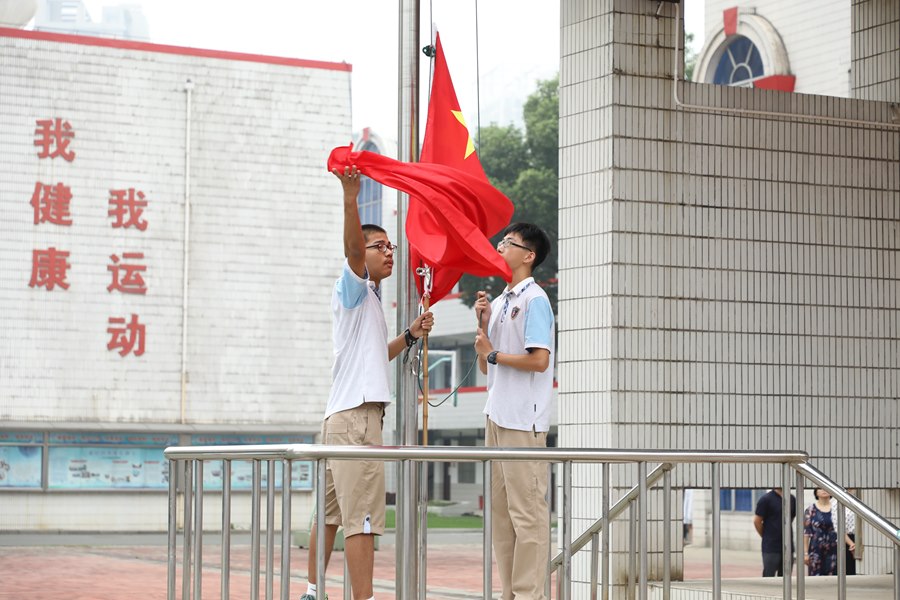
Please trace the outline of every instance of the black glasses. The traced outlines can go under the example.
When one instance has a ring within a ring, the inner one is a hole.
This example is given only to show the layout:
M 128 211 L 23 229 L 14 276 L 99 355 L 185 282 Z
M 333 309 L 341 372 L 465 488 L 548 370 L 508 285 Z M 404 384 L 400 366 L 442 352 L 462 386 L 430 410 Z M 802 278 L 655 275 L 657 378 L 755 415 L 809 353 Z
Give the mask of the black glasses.
M 498 242 L 497 247 L 498 251 L 506 247 L 510 246 L 514 246 L 532 252 L 534 251 L 530 248 L 516 242 L 510 238 L 504 238 Z
M 390 252 L 391 254 L 399 247 L 394 243 L 380 241 L 374 244 L 366 246 L 367 249 L 376 249 L 380 252 L 386 255 Z

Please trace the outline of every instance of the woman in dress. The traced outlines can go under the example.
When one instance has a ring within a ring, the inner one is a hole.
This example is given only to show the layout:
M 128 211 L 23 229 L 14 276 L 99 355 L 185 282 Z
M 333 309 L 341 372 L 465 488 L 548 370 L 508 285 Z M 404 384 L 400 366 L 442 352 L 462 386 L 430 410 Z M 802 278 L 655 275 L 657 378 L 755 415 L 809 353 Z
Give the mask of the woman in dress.
M 804 517 L 804 541 L 805 551 L 804 562 L 808 567 L 808 575 L 837 575 L 837 536 L 832 515 L 831 495 L 825 490 L 820 488 L 815 488 L 814 495 L 817 500 L 806 509 Z

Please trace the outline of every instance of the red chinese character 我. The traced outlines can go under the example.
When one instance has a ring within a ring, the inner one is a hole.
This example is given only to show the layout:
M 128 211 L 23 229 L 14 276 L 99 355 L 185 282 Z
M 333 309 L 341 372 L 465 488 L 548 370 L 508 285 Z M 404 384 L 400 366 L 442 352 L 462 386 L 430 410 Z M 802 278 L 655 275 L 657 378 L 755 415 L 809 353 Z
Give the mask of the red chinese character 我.
M 69 122 L 58 118 L 54 119 L 36 120 L 35 138 L 34 145 L 40 147 L 38 158 L 55 158 L 59 156 L 72 163 L 76 152 L 68 150 L 69 143 L 75 135 Z
M 120 259 L 115 253 L 109 257 L 113 264 L 107 266 L 108 270 L 112 273 L 112 282 L 107 288 L 109 292 L 116 290 L 123 293 L 140 294 L 146 294 L 147 288 L 141 273 L 146 271 L 146 265 L 120 263 Z M 123 254 L 122 258 L 126 260 L 136 260 L 145 258 L 143 253 L 131 253 L 127 252 Z
M 131 352 L 136 356 L 140 356 L 144 353 L 145 345 L 145 325 L 138 322 L 138 316 L 132 313 L 130 321 L 127 324 L 125 318 L 117 317 L 110 317 L 108 320 L 109 326 L 107 331 L 111 336 L 107 346 L 108 350 L 119 349 L 120 356 L 124 356 Z
M 31 200 L 31 205 L 34 210 L 34 225 L 47 222 L 59 225 L 72 226 L 70 207 L 72 196 L 70 187 L 60 183 L 53 185 L 47 185 L 37 182 Z
M 143 193 L 132 188 L 124 190 L 110 190 L 110 195 L 109 202 L 110 208 L 107 215 L 115 218 L 112 228 L 127 228 L 133 226 L 143 232 L 147 227 L 147 222 L 141 219 L 143 210 L 148 204 Z
M 67 270 L 72 266 L 67 260 L 70 252 L 60 251 L 52 246 L 46 250 L 33 250 L 33 259 L 31 279 L 29 285 L 31 287 L 45 287 L 49 292 L 57 285 L 64 289 L 68 289 L 70 285 L 66 282 Z

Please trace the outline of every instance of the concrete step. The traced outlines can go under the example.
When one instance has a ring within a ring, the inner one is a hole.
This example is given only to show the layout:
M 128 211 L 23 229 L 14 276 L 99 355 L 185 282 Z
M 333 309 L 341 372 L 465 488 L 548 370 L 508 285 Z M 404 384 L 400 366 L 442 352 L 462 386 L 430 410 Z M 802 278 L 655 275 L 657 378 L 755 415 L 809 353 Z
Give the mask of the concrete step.
M 744 600 L 783 599 L 783 583 L 781 578 L 755 578 L 722 579 L 722 600 Z M 852 599 L 879 600 L 891 600 L 895 597 L 893 593 L 893 575 L 857 575 L 847 577 L 847 598 Z M 670 600 L 713 600 L 712 580 L 696 580 L 683 582 L 672 582 L 670 590 Z M 837 577 L 805 577 L 805 600 L 832 600 L 837 597 Z M 663 600 L 662 583 L 650 583 L 648 596 L 650 600 Z M 796 577 L 792 581 L 792 597 L 796 598 Z

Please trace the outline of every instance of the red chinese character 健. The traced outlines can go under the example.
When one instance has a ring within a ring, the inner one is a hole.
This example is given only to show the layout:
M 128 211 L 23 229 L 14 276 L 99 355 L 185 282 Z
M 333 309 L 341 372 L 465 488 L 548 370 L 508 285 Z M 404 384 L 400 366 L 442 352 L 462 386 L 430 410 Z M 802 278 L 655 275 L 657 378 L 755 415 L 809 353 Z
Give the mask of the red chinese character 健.
M 120 190 L 110 190 L 110 195 L 109 202 L 110 208 L 108 212 L 108 216 L 115 217 L 115 221 L 112 225 L 113 228 L 127 228 L 133 226 L 143 232 L 147 227 L 147 222 L 141 219 L 143 210 L 148 204 L 143 193 L 132 188 Z
M 75 135 L 69 122 L 58 118 L 52 119 L 36 120 L 35 138 L 34 145 L 40 147 L 38 158 L 55 158 L 59 156 L 72 163 L 76 152 L 68 150 L 69 143 Z
M 72 196 L 70 187 L 60 183 L 54 185 L 37 182 L 30 203 L 34 210 L 34 225 L 47 222 L 59 225 L 70 226 L 72 222 L 70 210 L 70 203 Z
M 111 336 L 107 346 L 108 350 L 119 349 L 120 356 L 124 356 L 133 351 L 134 356 L 140 356 L 144 353 L 145 347 L 145 325 L 140 323 L 137 315 L 132 314 L 130 321 L 126 324 L 125 318 L 119 317 L 110 317 L 108 320 L 109 326 L 107 331 Z
M 67 260 L 70 252 L 60 251 L 52 246 L 46 250 L 33 250 L 32 269 L 31 279 L 29 285 L 31 287 L 45 287 L 49 292 L 57 285 L 64 289 L 68 289 L 69 285 L 66 281 L 67 270 L 72 266 Z
M 146 294 L 147 288 L 141 273 L 146 271 L 146 265 L 120 263 L 120 259 L 115 253 L 109 257 L 113 264 L 107 266 L 108 270 L 112 273 L 112 282 L 107 288 L 109 292 L 116 290 L 123 293 L 140 294 Z M 143 253 L 131 253 L 127 252 L 123 254 L 122 258 L 126 260 L 135 260 L 144 258 Z

